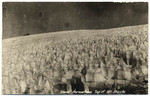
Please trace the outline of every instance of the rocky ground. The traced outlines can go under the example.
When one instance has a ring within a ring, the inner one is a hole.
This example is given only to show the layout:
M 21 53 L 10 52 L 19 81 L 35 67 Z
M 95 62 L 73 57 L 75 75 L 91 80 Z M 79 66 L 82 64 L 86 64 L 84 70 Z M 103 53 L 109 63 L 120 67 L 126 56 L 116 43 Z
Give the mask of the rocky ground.
M 147 94 L 148 92 L 148 41 L 148 25 L 136 25 L 138 26 L 133 26 L 101 30 L 77 30 L 42 34 L 25 36 L 6 39 L 2 39 L 2 93 L 5 94 L 78 94 L 74 91 L 85 91 L 81 94 Z

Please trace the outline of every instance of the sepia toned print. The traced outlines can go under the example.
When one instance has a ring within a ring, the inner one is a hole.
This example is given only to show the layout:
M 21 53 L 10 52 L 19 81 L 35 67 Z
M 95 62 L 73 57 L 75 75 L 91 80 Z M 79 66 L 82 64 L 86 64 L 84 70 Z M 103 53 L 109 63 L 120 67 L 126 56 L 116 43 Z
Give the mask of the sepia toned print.
M 117 28 L 101 29 L 94 29 L 74 30 L 44 33 L 31 35 L 27 33 L 21 36 L 15 37 L 12 35 L 8 35 L 12 38 L 6 38 L 2 40 L 2 94 L 45 94 L 43 95 L 50 94 L 106 94 L 148 94 L 148 24 L 142 24 L 138 25 L 130 26 L 125 26 Z M 65 23 L 65 26 L 70 26 L 69 23 Z M 42 16 L 42 11 L 39 15 Z M 8 17 L 7 13 L 5 16 Z

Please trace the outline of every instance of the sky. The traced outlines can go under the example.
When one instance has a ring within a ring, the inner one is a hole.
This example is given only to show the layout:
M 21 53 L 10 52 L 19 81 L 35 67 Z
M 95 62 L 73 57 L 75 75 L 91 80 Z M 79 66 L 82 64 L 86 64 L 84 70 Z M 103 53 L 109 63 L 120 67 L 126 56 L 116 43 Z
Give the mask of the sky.
M 147 24 L 148 22 L 148 3 L 139 2 L 133 3 L 122 3 L 104 2 L 77 2 L 72 3 L 66 2 L 42 2 L 44 3 L 36 2 L 3 2 L 3 18 L 2 22 L 3 30 L 2 37 L 3 39 L 8 38 L 27 35 L 28 34 L 33 35 L 31 34 L 36 34 L 52 32 L 72 30 L 79 30 L 100 29 L 105 29 L 121 27 L 126 26 L 132 26 L 136 25 Z

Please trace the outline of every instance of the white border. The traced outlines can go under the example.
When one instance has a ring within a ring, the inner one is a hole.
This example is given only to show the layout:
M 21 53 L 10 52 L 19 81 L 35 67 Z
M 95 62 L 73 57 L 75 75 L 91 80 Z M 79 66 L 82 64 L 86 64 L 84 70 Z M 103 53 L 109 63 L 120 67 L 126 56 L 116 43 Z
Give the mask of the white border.
M 147 2 L 150 0 L 1 0 L 1 2 Z
M 1 8 L 0 11 L 0 22 L 1 20 L 0 24 L 1 28 L 0 26 L 0 39 L 1 37 L 0 42 L 0 51 L 1 49 L 0 56 L 0 70 L 1 68 L 0 75 L 1 75 L 0 78 L 0 96 L 2 93 L 1 87 L 2 81 L 2 2 L 147 2 L 149 3 L 150 1 L 148 0 L 1 0 L 0 7 Z M 150 89 L 148 85 L 148 95 L 146 96 L 150 95 Z M 150 55 L 150 48 L 148 48 L 148 55 L 149 57 Z M 148 56 L 148 65 L 150 64 L 150 59 Z M 149 76 L 149 73 L 150 71 L 148 70 L 148 82 L 150 78 Z M 148 19 L 149 17 L 149 13 L 150 11 L 148 6 L 148 8 Z M 148 38 L 148 43 L 150 46 L 150 38 Z M 148 35 L 148 37 L 150 37 L 150 32 Z M 2 95 L 5 96 L 11 96 L 9 95 Z M 105 96 L 111 96 L 109 95 L 102 95 Z M 148 66 L 148 68 L 149 70 L 150 66 Z M 94 96 L 92 95 L 87 95 L 90 96 Z M 117 95 L 112 95 L 115 96 L 119 96 Z M 149 27 L 150 29 L 150 26 L 148 23 Z M 37 95 L 33 95 L 31 96 L 35 96 Z M 43 96 L 45 95 L 41 95 L 39 96 Z M 49 96 L 53 96 L 55 95 L 51 95 Z M 77 96 L 79 95 L 75 95 L 73 96 Z M 135 95 L 131 95 L 129 96 L 133 96 Z M 150 83 L 147 84 L 150 85 Z M 24 96 L 26 95 L 21 95 L 23 96 Z M 149 23 L 149 18 L 148 21 Z M 20 96 L 20 95 L 16 95 L 19 96 Z M 147 31 L 149 32 L 149 30 Z M 143 96 L 142 94 L 141 96 Z

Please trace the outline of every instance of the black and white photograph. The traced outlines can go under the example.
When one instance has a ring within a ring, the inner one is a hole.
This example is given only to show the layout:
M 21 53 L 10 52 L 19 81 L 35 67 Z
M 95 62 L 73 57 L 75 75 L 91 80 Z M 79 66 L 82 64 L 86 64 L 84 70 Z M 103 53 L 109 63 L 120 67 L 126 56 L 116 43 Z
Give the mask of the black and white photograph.
M 138 95 L 148 95 L 148 2 L 64 2 L 27 2 L 2 2 L 2 70 L 2 80 L 1 91 L 3 95 Z

